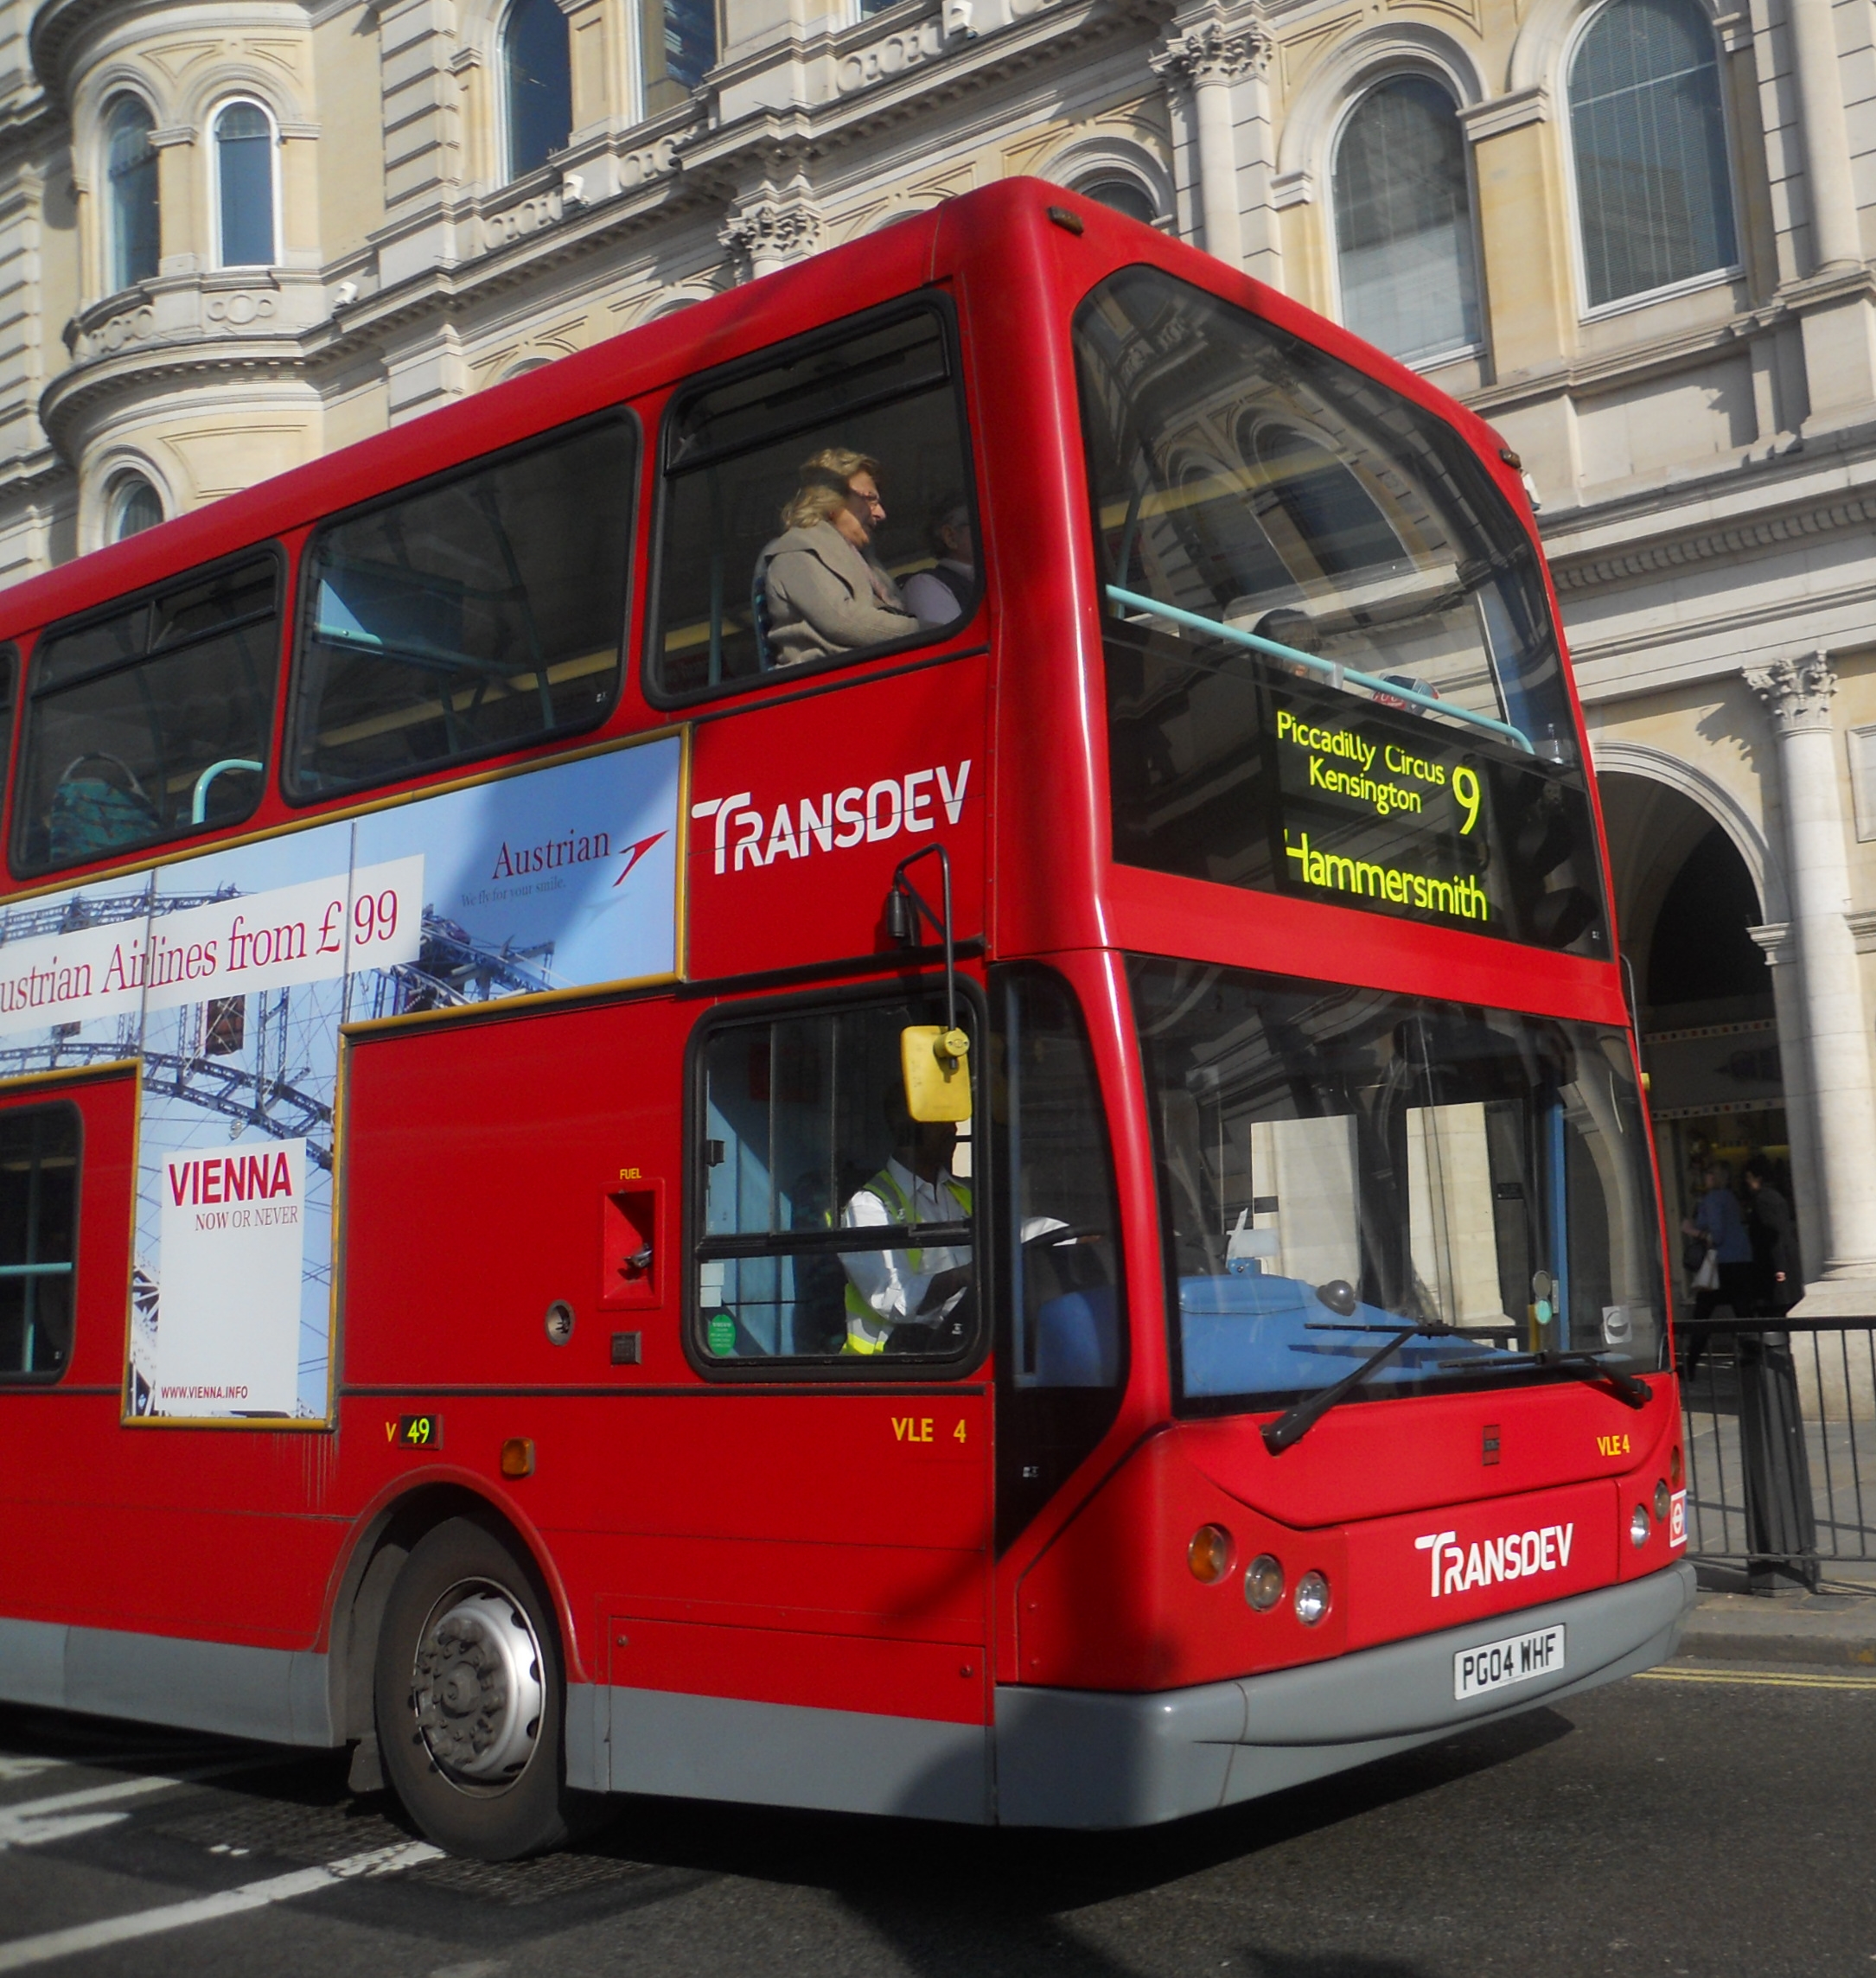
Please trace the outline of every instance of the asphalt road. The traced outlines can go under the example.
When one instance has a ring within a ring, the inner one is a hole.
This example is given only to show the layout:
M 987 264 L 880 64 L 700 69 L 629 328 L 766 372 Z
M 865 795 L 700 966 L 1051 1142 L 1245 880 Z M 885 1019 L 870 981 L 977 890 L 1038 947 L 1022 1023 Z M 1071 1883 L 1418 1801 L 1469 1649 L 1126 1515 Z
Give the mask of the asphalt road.
M 351 1797 L 342 1755 L 303 1755 L 0 1708 L 0 1971 L 278 1978 L 392 1973 L 422 1978 L 577 1978 L 603 1973 L 992 1978 L 1126 1978 L 1206 1973 L 1240 1978 L 1478 1978 L 1486 1974 L 1867 1975 L 1876 1963 L 1876 1677 L 1682 1665 L 1278 1798 L 1150 1833 L 1095 1839 L 979 1834 L 916 1825 L 662 1802 L 622 1802 L 617 1821 L 579 1848 L 536 1862 L 495 1866 L 433 1858 L 382 1796 Z

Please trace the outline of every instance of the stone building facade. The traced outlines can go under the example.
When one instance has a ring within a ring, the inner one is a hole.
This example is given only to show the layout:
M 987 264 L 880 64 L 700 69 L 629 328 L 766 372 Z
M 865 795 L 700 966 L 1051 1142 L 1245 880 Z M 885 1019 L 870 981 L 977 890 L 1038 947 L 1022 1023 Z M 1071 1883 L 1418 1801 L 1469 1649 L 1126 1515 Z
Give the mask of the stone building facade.
M 1876 1272 L 1876 15 L 1853 0 L 0 0 L 0 582 L 8 581 L 1006 174 L 1037 173 L 1173 231 L 1381 342 L 1485 414 L 1522 456 L 1541 510 L 1598 759 L 1672 1205 L 1709 1159 L 1761 1149 L 1790 1164 L 1815 1295 L 1858 1309 Z

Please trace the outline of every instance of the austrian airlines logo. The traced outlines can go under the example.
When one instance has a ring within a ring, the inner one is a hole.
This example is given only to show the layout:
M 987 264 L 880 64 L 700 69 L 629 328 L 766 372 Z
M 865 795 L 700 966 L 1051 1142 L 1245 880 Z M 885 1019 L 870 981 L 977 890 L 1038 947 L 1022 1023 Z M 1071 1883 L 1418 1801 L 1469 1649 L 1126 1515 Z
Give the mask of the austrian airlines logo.
M 693 802 L 691 814 L 697 820 L 714 818 L 714 869 L 717 873 L 808 857 L 817 850 L 825 852 L 935 829 L 940 809 L 953 826 L 960 821 L 973 765 L 967 758 L 954 766 L 938 765 L 820 795 L 780 801 L 772 813 L 754 803 L 751 791 Z
M 1487 1586 L 1557 1571 L 1567 1566 L 1573 1541 L 1573 1522 L 1562 1525 L 1550 1525 L 1462 1547 L 1452 1530 L 1415 1537 L 1414 1548 L 1430 1554 L 1430 1594 L 1434 1598 Z

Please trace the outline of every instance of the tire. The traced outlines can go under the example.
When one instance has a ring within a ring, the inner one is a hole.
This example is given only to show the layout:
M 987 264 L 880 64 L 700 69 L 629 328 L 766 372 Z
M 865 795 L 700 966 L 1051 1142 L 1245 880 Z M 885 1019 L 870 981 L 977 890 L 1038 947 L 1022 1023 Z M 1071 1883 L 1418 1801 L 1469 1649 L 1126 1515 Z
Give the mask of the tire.
M 530 1565 L 482 1524 L 456 1517 L 432 1528 L 413 1547 L 392 1588 L 380 1630 L 374 1677 L 375 1728 L 386 1779 L 425 1836 L 453 1854 L 490 1860 L 512 1860 L 552 1849 L 571 1837 L 580 1799 L 565 1787 L 563 1751 L 564 1688 L 558 1636 L 550 1605 Z

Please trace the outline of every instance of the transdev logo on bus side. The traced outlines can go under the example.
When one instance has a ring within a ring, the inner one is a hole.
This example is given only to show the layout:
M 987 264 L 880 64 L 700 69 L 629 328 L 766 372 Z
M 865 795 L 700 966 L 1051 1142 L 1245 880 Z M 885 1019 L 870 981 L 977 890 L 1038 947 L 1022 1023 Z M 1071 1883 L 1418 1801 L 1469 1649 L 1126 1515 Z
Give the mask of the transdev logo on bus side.
M 959 823 L 973 764 L 967 758 L 953 768 L 940 765 L 809 798 L 781 801 L 772 812 L 754 805 L 752 791 L 692 802 L 693 820 L 715 819 L 714 871 L 725 873 L 733 852 L 733 870 L 775 865 L 779 859 L 807 858 L 814 851 L 829 852 L 935 829 L 940 807 L 952 825 Z

